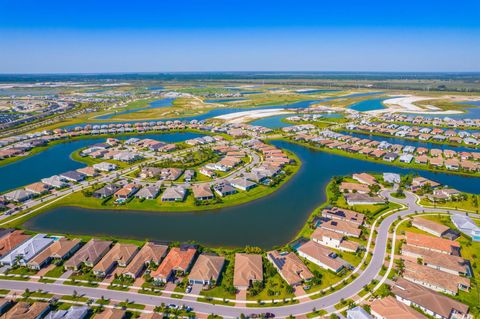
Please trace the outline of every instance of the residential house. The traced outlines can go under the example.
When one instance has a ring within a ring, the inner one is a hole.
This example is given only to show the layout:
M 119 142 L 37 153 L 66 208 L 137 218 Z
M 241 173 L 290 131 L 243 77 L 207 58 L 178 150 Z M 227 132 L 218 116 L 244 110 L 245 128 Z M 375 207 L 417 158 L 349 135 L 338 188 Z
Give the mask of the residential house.
M 345 236 L 350 236 L 358 238 L 361 234 L 361 229 L 359 224 L 349 222 L 349 221 L 342 220 L 336 219 L 330 219 L 332 220 L 327 220 L 320 223 L 318 227 L 335 232 L 341 234 Z
M 401 318 L 410 319 L 427 319 L 427 317 L 420 313 L 416 311 L 412 308 L 397 300 L 393 296 L 389 296 L 382 299 L 377 299 L 372 302 L 370 306 L 371 309 L 371 313 L 375 319 L 397 319 Z
M 192 190 L 194 198 L 197 200 L 210 200 L 214 198 L 214 195 L 208 183 L 205 183 L 201 184 L 196 184 L 192 186 Z
M 200 254 L 192 268 L 188 277 L 190 284 L 194 284 L 211 285 L 218 283 L 220 275 L 224 266 L 225 262 L 225 258 L 218 256 L 204 254 Z
M 361 173 L 359 174 L 354 174 L 353 173 L 352 178 L 363 184 L 369 185 L 373 185 L 378 184 L 378 182 L 375 177 L 367 173 Z
M 166 188 L 162 195 L 161 200 L 164 202 L 175 202 L 173 201 L 179 202 L 184 200 L 186 196 L 187 192 L 187 191 L 184 187 L 180 186 L 174 186 Z
M 2 235 L 0 238 L 0 257 L 4 256 L 17 247 L 32 237 L 29 235 L 24 234 L 22 231 L 18 230 L 14 230 L 8 229 L 7 232 L 3 231 L 2 230 Z
M 140 189 L 140 185 L 137 185 L 133 183 L 131 183 L 124 185 L 122 188 L 115 192 L 114 197 L 118 200 L 125 200 L 131 197 Z
M 373 317 L 365 310 L 361 307 L 360 306 L 356 306 L 356 307 L 347 310 L 347 319 L 373 319 Z
M 108 172 L 112 171 L 117 169 L 117 165 L 112 163 L 105 162 L 101 162 L 93 165 L 93 168 L 99 171 Z
M 114 195 L 117 191 L 121 189 L 121 187 L 115 184 L 108 184 L 103 187 L 93 192 L 92 196 L 95 198 L 106 198 Z
M 126 311 L 121 309 L 107 308 L 106 309 L 102 311 L 102 312 L 95 315 L 92 319 L 124 319 L 126 316 Z
M 6 200 L 19 203 L 24 202 L 32 198 L 34 194 L 32 192 L 25 190 L 21 189 L 17 189 L 17 190 L 12 191 L 5 194 L 3 196 Z
M 342 234 L 325 229 L 321 228 L 316 228 L 314 232 L 311 236 L 311 239 L 316 242 L 325 246 L 326 246 L 344 251 L 356 253 L 359 247 L 358 243 L 346 240 Z
M 257 254 L 236 253 L 235 256 L 234 275 L 233 284 L 236 288 L 240 290 L 247 289 L 252 286 L 254 282 L 263 282 L 263 263 L 262 256 Z
M 27 302 L 21 301 L 13 306 L 9 311 L 1 316 L 0 319 L 38 319 L 42 318 L 48 311 L 50 307 L 49 303 L 43 302 L 35 302 L 31 304 Z
M 184 273 L 188 271 L 192 264 L 197 251 L 194 247 L 173 247 L 169 252 L 160 265 L 155 271 L 152 271 L 151 275 L 155 281 L 167 282 L 174 276 L 175 272 L 180 272 Z
M 25 186 L 25 190 L 36 195 L 42 195 L 48 193 L 50 189 L 50 186 L 41 182 L 37 182 L 29 185 Z
M 360 205 L 372 205 L 383 204 L 387 201 L 385 199 L 379 196 L 371 196 L 367 194 L 355 193 L 348 193 L 344 195 L 344 197 L 349 206 Z
M 446 239 L 441 238 L 437 238 L 430 236 L 406 231 L 405 235 L 406 243 L 409 245 L 415 246 L 423 249 L 438 252 L 445 254 L 452 255 L 460 256 L 460 245 L 458 242 Z
M 344 266 L 344 262 L 332 251 L 326 247 L 314 241 L 310 240 L 298 248 L 298 252 L 300 256 L 312 262 L 321 267 L 332 271 L 338 273 Z
M 101 277 L 105 277 L 116 266 L 122 267 L 126 267 L 136 254 L 138 250 L 138 246 L 133 244 L 129 244 L 117 243 L 105 255 L 93 268 L 93 272 L 96 276 Z
M 87 176 L 77 171 L 71 170 L 73 171 L 70 171 L 62 173 L 59 175 L 62 179 L 73 182 L 78 182 L 83 181 L 86 177 Z
M 480 228 L 469 216 L 457 214 L 454 214 L 450 216 L 453 223 L 458 229 L 459 230 L 466 235 L 472 238 L 473 241 L 480 241 Z
M 88 267 L 92 267 L 99 262 L 104 255 L 109 251 L 112 243 L 111 241 L 107 241 L 95 239 L 91 239 L 70 258 L 64 264 L 65 269 L 79 270 L 82 265 L 84 265 Z
M 60 188 L 66 187 L 68 185 L 63 178 L 57 175 L 55 175 L 48 178 L 45 178 L 41 179 L 41 182 L 51 187 L 59 189 Z
M 214 191 L 220 196 L 222 197 L 226 196 L 231 195 L 237 192 L 237 191 L 230 183 L 223 181 L 213 186 Z
M 29 261 L 31 260 L 46 248 L 53 243 L 53 239 L 48 237 L 44 234 L 37 234 L 24 242 L 3 256 L 0 260 L 1 265 L 12 266 L 17 265 L 26 266 Z
M 145 199 L 153 199 L 157 197 L 160 191 L 160 187 L 157 185 L 149 185 L 151 186 L 146 186 L 140 189 L 135 195 L 136 198 Z
M 326 209 L 322 210 L 322 216 L 329 219 L 332 219 L 345 221 L 360 225 L 364 225 L 363 224 L 365 220 L 365 215 L 355 211 L 336 207 L 332 207 L 334 208 Z
M 354 192 L 364 194 L 368 194 L 370 191 L 370 189 L 368 185 L 355 183 L 347 182 L 342 182 L 339 187 L 339 190 L 344 193 L 347 192 L 351 193 Z
M 125 275 L 132 278 L 138 278 L 147 265 L 152 264 L 159 265 L 161 260 L 166 256 L 168 250 L 168 246 L 156 244 L 151 242 L 147 242 L 140 250 L 124 270 L 123 273 Z
M 64 260 L 71 256 L 75 251 L 79 249 L 80 245 L 80 239 L 75 239 L 71 240 L 64 238 L 60 238 L 52 243 L 51 245 L 27 263 L 27 265 L 29 268 L 38 270 L 55 259 L 58 260 Z
M 274 250 L 267 253 L 267 258 L 274 266 L 285 281 L 291 286 L 297 286 L 302 284 L 302 283 L 310 281 L 314 276 L 309 269 L 296 254 L 292 252 L 288 253 L 280 253 Z
M 240 178 L 235 178 L 231 180 L 230 179 L 230 184 L 234 187 L 241 190 L 246 191 L 247 191 L 257 186 L 257 184 L 245 178 L 239 177 Z
M 450 229 L 450 228 L 442 224 L 420 217 L 415 217 L 412 221 L 412 225 L 417 228 L 433 235 L 439 237 L 443 237 Z
M 49 312 L 45 318 L 43 319 L 82 319 L 86 318 L 90 311 L 88 306 L 72 306 L 66 310 L 58 310 Z

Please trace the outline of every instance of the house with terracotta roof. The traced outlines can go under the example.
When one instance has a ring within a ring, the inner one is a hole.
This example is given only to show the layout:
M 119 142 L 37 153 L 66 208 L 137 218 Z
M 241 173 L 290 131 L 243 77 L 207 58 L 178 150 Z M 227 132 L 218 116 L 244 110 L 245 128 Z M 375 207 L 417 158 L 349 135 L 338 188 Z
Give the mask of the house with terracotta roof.
M 211 285 L 218 283 L 220 275 L 224 266 L 225 262 L 225 258 L 220 256 L 201 254 L 197 259 L 190 272 L 188 279 L 190 284 L 194 284 Z
M 276 250 L 274 250 L 267 253 L 267 258 L 274 266 L 277 270 L 281 276 L 290 286 L 294 286 L 301 285 L 302 283 L 310 281 L 314 276 L 309 269 L 296 254 L 292 252 L 288 253 L 281 253 Z
M 347 240 L 344 237 L 344 235 L 326 229 L 320 228 L 316 228 L 314 232 L 311 236 L 312 240 L 322 245 L 341 250 L 354 253 L 358 251 L 359 245 L 358 243 Z
M 234 275 L 233 284 L 236 288 L 240 290 L 247 289 L 252 286 L 253 282 L 263 281 L 263 263 L 262 256 L 257 254 L 236 253 L 235 256 Z
M 50 186 L 41 182 L 38 182 L 30 184 L 26 186 L 25 185 L 25 190 L 34 194 L 38 195 L 42 195 L 48 193 L 50 189 Z
M 468 306 L 437 292 L 431 290 L 422 286 L 408 281 L 400 277 L 391 286 L 391 291 L 395 296 L 397 300 L 410 307 L 413 306 L 420 309 L 427 314 L 435 318 L 448 319 L 469 319 L 469 308 Z
M 372 302 L 370 306 L 373 317 L 377 319 L 427 319 L 427 317 L 420 313 L 416 311 L 412 308 L 397 300 L 393 296 L 389 296 L 382 299 L 377 299 Z
M 168 246 L 164 245 L 156 244 L 151 242 L 147 242 L 140 250 L 131 261 L 124 270 L 122 274 L 132 278 L 138 278 L 143 270 L 151 263 L 159 265 L 161 260 L 166 256 L 168 250 Z
M 375 177 L 367 173 L 361 173 L 359 174 L 354 174 L 353 173 L 352 178 L 363 184 L 369 185 L 373 185 L 378 184 L 378 182 Z
M 370 192 L 370 189 L 368 185 L 356 183 L 346 182 L 342 182 L 339 186 L 340 191 L 343 192 L 355 192 L 363 194 L 366 194 Z
M 453 295 L 457 295 L 459 290 L 469 291 L 470 287 L 470 279 L 448 273 L 409 261 L 404 261 L 405 266 L 403 273 L 403 277 L 408 280 L 433 290 L 444 293 Z
M 94 316 L 93 319 L 124 319 L 126 316 L 126 311 L 121 309 L 120 309 L 107 308 L 100 313 L 99 313 Z
M 65 270 L 79 270 L 83 263 L 88 267 L 92 267 L 98 263 L 101 259 L 110 249 L 112 241 L 107 241 L 95 239 L 91 239 L 82 247 L 69 259 L 64 263 Z
M 29 268 L 38 270 L 49 263 L 54 259 L 59 260 L 64 260 L 72 255 L 75 251 L 79 249 L 81 243 L 80 239 L 76 239 L 70 240 L 65 238 L 61 238 L 53 242 L 50 246 L 35 257 L 26 264 Z
M 310 240 L 298 248 L 298 252 L 300 256 L 312 262 L 321 267 L 332 271 L 336 273 L 340 271 L 345 265 L 344 261 L 339 258 L 336 253 L 324 246 L 312 240 Z
M 43 317 L 47 313 L 50 308 L 49 304 L 45 302 L 35 302 L 32 304 L 25 302 L 21 301 L 16 304 L 6 313 L 1 316 L 0 319 L 39 319 Z
M 188 271 L 192 265 L 195 256 L 197 251 L 194 247 L 172 247 L 169 252 L 160 265 L 155 271 L 152 271 L 151 275 L 155 281 L 160 282 L 167 282 L 173 277 L 175 272 L 180 272 L 184 273 Z
M 138 246 L 131 244 L 117 243 L 105 255 L 93 268 L 93 272 L 96 276 L 100 277 L 104 277 L 109 274 L 112 269 L 117 266 L 122 267 L 126 267 L 136 254 L 138 250 Z
M 127 184 L 117 191 L 115 192 L 114 197 L 118 200 L 125 200 L 133 196 L 140 188 L 140 186 L 132 183 L 128 184 Z
M 31 238 L 31 236 L 29 235 L 24 234 L 22 231 L 18 230 L 12 231 L 10 229 L 10 231 L 3 235 L 0 239 L 0 257 L 2 257 L 20 245 L 24 242 Z
M 428 235 L 419 234 L 407 231 L 405 234 L 406 243 L 413 246 L 427 250 L 438 252 L 445 254 L 452 255 L 460 256 L 460 245 L 458 242 L 446 239 L 433 237 Z
M 412 225 L 417 228 L 433 235 L 439 237 L 441 237 L 450 230 L 450 228 L 444 225 L 431 220 L 426 219 L 421 217 L 415 217 L 414 219 L 413 217 Z
M 420 176 L 416 177 L 415 176 L 412 180 L 411 188 L 414 192 L 415 191 L 422 188 L 422 187 L 427 185 L 433 188 L 440 186 L 440 184 L 439 183 Z

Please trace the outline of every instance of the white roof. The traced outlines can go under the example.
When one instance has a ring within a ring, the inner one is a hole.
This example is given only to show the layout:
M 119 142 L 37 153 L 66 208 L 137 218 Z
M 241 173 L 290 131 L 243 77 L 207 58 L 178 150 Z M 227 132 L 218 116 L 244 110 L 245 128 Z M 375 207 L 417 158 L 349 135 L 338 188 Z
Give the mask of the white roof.
M 67 310 L 63 310 L 53 311 L 49 313 L 48 314 L 44 319 L 81 319 L 85 318 L 88 313 L 89 309 L 87 306 L 72 306 Z
M 372 319 L 372 316 L 367 313 L 364 309 L 358 306 L 352 309 L 348 310 L 347 311 L 347 319 Z
M 38 234 L 33 237 L 29 239 L 13 250 L 3 257 L 0 261 L 3 264 L 11 265 L 15 264 L 17 257 L 21 257 L 20 263 L 25 263 L 29 261 L 38 254 L 42 251 L 54 241 L 52 238 L 47 238 L 45 234 Z
M 452 221 L 459 230 L 463 233 L 471 237 L 476 236 L 480 236 L 480 227 L 476 225 L 474 221 L 472 221 L 470 217 L 465 215 L 455 214 L 451 216 Z

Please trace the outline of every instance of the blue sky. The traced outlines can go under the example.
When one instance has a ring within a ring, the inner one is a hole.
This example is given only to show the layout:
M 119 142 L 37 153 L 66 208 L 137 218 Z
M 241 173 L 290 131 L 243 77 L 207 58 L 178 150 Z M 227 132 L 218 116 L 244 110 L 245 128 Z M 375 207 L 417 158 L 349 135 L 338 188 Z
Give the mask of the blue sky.
M 243 0 L 177 1 L 84 1 L 34 1 L 0 0 L 0 73 L 118 72 L 207 71 L 278 70 L 343 71 L 480 71 L 480 1 L 468 0 L 461 1 L 427 0 L 380 1 L 356 0 L 324 1 L 259 1 Z

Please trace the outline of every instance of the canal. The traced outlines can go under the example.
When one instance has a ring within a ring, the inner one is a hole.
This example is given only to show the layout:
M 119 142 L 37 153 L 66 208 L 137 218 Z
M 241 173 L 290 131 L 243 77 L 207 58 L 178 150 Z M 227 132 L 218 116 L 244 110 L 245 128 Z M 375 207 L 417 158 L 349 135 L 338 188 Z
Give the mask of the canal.
M 179 241 L 188 241 L 192 240 L 211 246 L 228 246 L 237 247 L 252 245 L 268 248 L 284 244 L 293 238 L 304 224 L 313 209 L 325 201 L 325 187 L 333 176 L 346 175 L 357 172 L 394 172 L 402 174 L 415 173 L 466 192 L 479 193 L 478 179 L 462 176 L 400 168 L 379 163 L 368 162 L 313 150 L 283 141 L 274 141 L 273 145 L 293 152 L 300 158 L 303 164 L 298 173 L 279 190 L 270 195 L 246 204 L 217 210 L 186 213 L 172 213 L 83 209 L 74 207 L 58 207 L 31 219 L 24 224 L 27 229 L 42 232 L 109 236 L 142 240 Z

